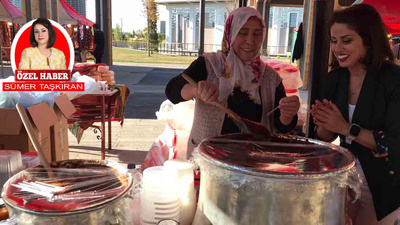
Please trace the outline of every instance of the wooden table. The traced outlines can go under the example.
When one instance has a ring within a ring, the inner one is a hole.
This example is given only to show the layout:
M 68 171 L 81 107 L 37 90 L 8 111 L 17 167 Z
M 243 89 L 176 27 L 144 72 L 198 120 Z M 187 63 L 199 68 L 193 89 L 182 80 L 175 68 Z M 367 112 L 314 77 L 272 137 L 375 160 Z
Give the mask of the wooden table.
M 87 93 L 79 97 L 87 96 L 100 97 L 100 102 L 101 114 L 100 112 L 101 120 L 101 159 L 104 160 L 105 158 L 105 154 L 106 150 L 105 145 L 105 124 L 106 116 L 107 114 L 108 126 L 108 148 L 110 151 L 112 147 L 111 134 L 111 121 L 112 117 L 111 112 L 111 100 L 113 95 L 117 94 L 118 90 L 109 90 L 105 91 L 100 91 L 89 93 Z M 92 121 L 95 122 L 95 119 L 86 119 L 82 121 L 86 121 L 88 122 Z M 106 100 L 107 102 L 107 110 L 105 109 L 106 107 Z
M 89 95 L 96 96 L 100 96 L 101 98 L 101 130 L 102 128 L 101 137 L 101 159 L 104 160 L 105 158 L 105 107 L 105 101 L 107 97 L 108 103 L 107 101 L 108 108 L 107 108 L 108 128 L 108 149 L 111 150 L 111 144 L 112 146 L 111 139 L 111 97 L 119 91 L 115 90 L 112 90 L 114 91 L 101 91 L 93 93 L 87 94 Z

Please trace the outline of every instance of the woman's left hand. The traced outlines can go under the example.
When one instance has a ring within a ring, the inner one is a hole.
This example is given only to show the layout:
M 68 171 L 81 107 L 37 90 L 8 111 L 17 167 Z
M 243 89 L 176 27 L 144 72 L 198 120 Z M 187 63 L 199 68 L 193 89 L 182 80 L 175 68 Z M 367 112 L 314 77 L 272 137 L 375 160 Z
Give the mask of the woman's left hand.
M 350 125 L 349 124 L 343 117 L 340 111 L 336 105 L 330 101 L 329 101 L 325 99 L 321 102 L 317 100 L 316 103 L 317 106 L 312 114 L 314 118 L 314 121 L 317 126 L 320 126 L 327 130 L 332 132 L 335 133 L 343 135 L 347 135 L 348 129 Z
M 281 115 L 285 117 L 292 118 L 296 115 L 300 107 L 300 102 L 298 96 L 294 96 L 296 95 L 293 96 L 285 97 L 280 100 L 279 103 L 279 107 Z

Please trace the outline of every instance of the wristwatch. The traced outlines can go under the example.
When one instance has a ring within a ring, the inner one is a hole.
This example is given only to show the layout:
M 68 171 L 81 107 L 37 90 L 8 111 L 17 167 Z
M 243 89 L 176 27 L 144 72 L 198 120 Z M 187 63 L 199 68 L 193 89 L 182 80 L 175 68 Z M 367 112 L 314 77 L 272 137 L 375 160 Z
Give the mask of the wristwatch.
M 361 127 L 358 125 L 353 123 L 348 130 L 348 133 L 347 133 L 345 142 L 348 144 L 351 144 L 353 140 L 357 138 L 361 131 Z

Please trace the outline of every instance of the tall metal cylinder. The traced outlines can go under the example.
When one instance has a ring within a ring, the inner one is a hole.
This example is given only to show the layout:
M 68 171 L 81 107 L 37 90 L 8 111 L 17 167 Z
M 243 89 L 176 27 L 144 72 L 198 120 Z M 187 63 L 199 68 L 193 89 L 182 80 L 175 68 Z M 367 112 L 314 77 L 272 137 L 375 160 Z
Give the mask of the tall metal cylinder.
M 284 136 L 281 143 L 267 142 L 259 142 L 248 139 L 241 141 L 241 137 L 236 136 L 231 140 L 227 134 L 227 141 L 223 140 L 223 145 L 218 138 L 206 140 L 197 148 L 194 157 L 200 168 L 201 173 L 199 201 L 193 225 L 222 225 L 226 224 L 235 225 L 320 225 L 339 225 L 345 223 L 345 208 L 347 187 L 351 187 L 359 193 L 357 174 L 354 168 L 354 156 L 345 149 L 326 143 L 309 139 L 301 139 L 291 136 Z

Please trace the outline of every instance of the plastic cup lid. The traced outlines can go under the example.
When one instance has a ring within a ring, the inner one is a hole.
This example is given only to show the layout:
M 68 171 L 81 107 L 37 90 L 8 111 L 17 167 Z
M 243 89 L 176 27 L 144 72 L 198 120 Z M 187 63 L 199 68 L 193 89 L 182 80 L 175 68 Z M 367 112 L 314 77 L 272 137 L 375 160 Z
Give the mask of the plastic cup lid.
M 166 219 L 168 220 L 163 220 L 158 223 L 158 225 L 179 225 L 180 223 L 174 220 Z

